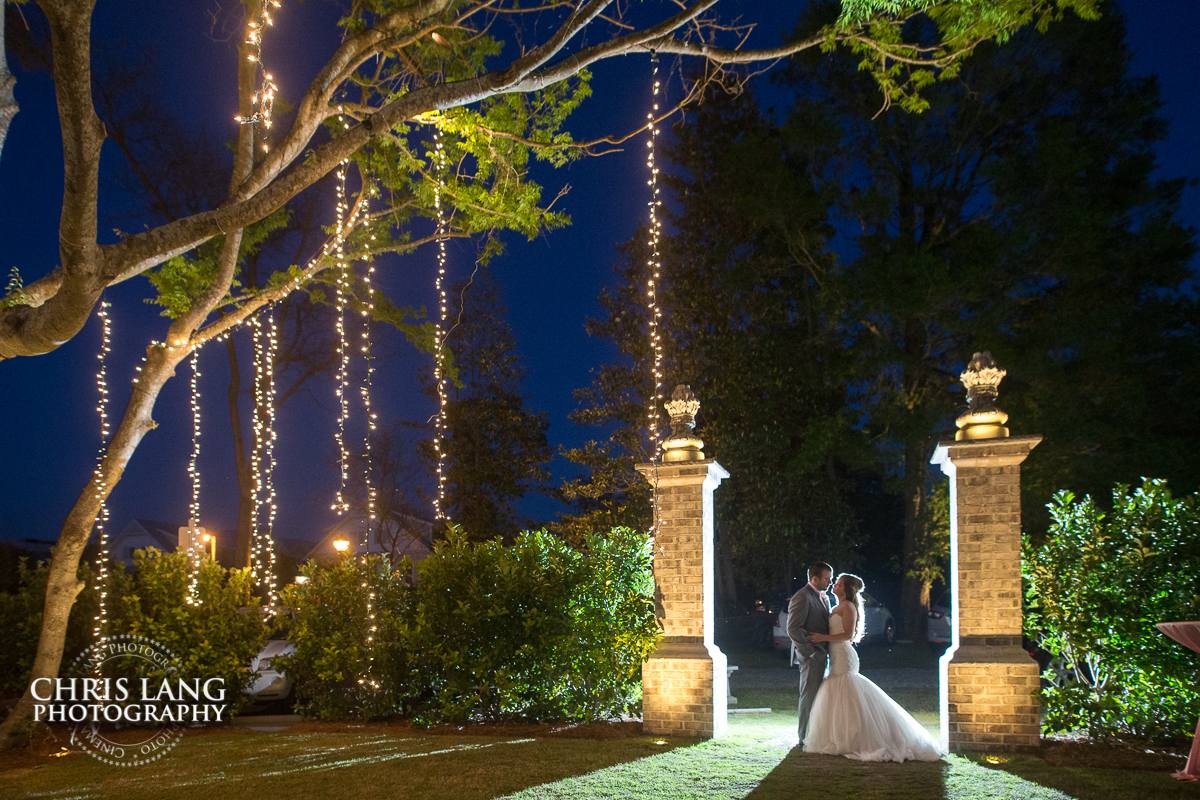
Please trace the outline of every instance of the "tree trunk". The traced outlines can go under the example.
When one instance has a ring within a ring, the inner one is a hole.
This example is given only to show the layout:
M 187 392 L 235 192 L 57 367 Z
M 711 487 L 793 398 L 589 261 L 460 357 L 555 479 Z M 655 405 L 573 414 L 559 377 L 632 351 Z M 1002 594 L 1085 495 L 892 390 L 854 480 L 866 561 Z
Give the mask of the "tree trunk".
M 232 337 L 226 337 L 226 348 L 231 374 L 227 395 L 234 443 L 235 471 L 239 490 L 238 521 L 234 566 L 243 568 L 250 567 L 254 517 L 254 486 L 245 450 L 242 424 L 239 407 L 240 385 L 240 370 L 235 344 Z
M 14 91 L 16 81 L 15 77 L 8 68 L 5 52 L 5 8 L 0 5 L 0 153 L 2 153 L 9 127 L 18 110 L 18 105 L 15 100 Z
M 146 362 L 137 378 L 123 419 L 110 441 L 100 465 L 78 498 L 64 523 L 50 564 L 43 620 L 36 657 L 32 669 L 31 681 L 41 678 L 55 679 L 58 675 L 62 660 L 67 623 L 71 609 L 83 584 L 77 577 L 80 560 L 102 505 L 121 478 L 131 456 L 145 434 L 157 426 L 151 415 L 157 397 L 166 381 L 174 375 L 174 369 L 193 349 L 188 345 L 173 347 L 156 344 L 148 348 Z M 25 694 L 0 728 L 0 747 L 11 747 L 10 735 L 32 718 L 34 699 L 28 688 Z
M 929 584 L 919 578 L 911 576 L 918 547 L 924 533 L 923 524 L 924 511 L 927 500 L 926 481 L 927 474 L 926 463 L 930 456 L 928 445 L 924 438 L 912 437 L 905 445 L 904 502 L 904 530 L 899 630 L 900 638 L 921 642 L 925 638 L 929 597 Z

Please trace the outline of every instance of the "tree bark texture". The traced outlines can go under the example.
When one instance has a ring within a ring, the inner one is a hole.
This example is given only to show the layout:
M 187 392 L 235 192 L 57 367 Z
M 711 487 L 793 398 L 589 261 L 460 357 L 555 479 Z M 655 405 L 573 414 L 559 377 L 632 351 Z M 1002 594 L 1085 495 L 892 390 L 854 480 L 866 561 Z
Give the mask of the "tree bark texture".
M 11 123 L 19 109 L 14 94 L 16 79 L 9 69 L 6 58 L 5 43 L 5 8 L 0 5 L 0 155 L 3 151 L 3 147 Z

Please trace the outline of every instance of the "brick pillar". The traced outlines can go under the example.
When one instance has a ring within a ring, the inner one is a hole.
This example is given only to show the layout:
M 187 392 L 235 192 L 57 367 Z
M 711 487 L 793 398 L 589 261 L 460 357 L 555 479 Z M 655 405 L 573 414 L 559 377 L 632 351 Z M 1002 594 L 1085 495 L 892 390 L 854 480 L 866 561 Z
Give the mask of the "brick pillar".
M 713 491 L 729 473 L 713 459 L 703 459 L 700 440 L 680 433 L 680 414 L 668 403 L 677 431 L 665 445 L 664 463 L 639 464 L 637 468 L 657 490 L 654 566 L 656 611 L 663 629 L 663 639 L 642 669 L 643 697 L 643 729 L 647 734 L 713 738 L 723 735 L 727 726 L 727 659 L 713 641 L 714 610 Z M 690 434 L 689 423 L 698 405 L 687 389 L 686 398 L 692 405 L 684 425 Z M 675 402 L 686 387 L 680 386 L 672 397 Z
M 1004 372 L 996 369 L 989 354 L 977 354 L 964 376 L 972 411 L 959 418 L 958 440 L 939 443 L 932 459 L 950 479 L 952 627 L 952 645 L 940 661 L 941 745 L 950 751 L 1007 752 L 1039 746 L 1039 666 L 1022 647 L 1022 612 L 1020 494 L 1020 465 L 1042 439 L 1040 435 L 1009 437 L 1004 424 L 1008 417 L 989 403 Z M 980 389 L 982 373 L 984 399 L 980 402 L 971 394 Z

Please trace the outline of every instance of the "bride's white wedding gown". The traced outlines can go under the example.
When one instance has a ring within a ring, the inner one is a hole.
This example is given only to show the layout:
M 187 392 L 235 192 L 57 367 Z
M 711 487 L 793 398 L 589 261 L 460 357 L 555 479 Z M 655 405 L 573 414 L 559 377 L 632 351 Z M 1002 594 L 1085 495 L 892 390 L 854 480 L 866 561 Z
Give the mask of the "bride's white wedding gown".
M 903 761 L 910 760 L 933 761 L 941 757 L 940 748 L 924 728 L 872 681 L 860 675 L 858 655 L 850 641 L 830 642 L 830 671 L 821 684 L 812 708 L 808 732 L 803 743 L 804 752 L 838 755 L 865 761 Z M 834 613 L 830 620 L 830 634 L 837 635 L 843 632 L 842 616 Z

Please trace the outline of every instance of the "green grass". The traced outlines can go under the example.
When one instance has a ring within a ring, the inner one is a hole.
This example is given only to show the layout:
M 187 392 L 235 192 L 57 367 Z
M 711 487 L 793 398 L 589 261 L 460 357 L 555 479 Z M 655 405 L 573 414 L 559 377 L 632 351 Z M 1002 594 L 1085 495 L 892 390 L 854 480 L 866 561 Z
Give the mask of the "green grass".
M 731 715 L 728 735 L 715 741 L 665 740 L 648 736 L 606 740 L 432 735 L 406 729 L 357 733 L 267 733 L 226 731 L 184 738 L 164 760 L 139 768 L 111 768 L 83 754 L 45 761 L 35 767 L 0 771 L 0 797 L 61 800 L 97 798 L 230 800 L 234 798 L 364 800 L 379 798 L 466 800 L 503 797 L 518 800 L 582 800 L 586 798 L 646 798 L 652 800 L 768 800 L 849 798 L 853 800 L 988 800 L 1004 798 L 1112 800 L 1119 798 L 1197 798 L 1195 786 L 1175 782 L 1164 772 L 1059 768 L 1031 755 L 987 760 L 950 756 L 936 763 L 865 764 L 841 757 L 804 754 L 795 746 L 795 693 L 784 690 L 738 690 L 740 705 L 779 708 L 769 715 Z M 893 695 L 929 727 L 936 727 L 936 692 L 911 690 Z

